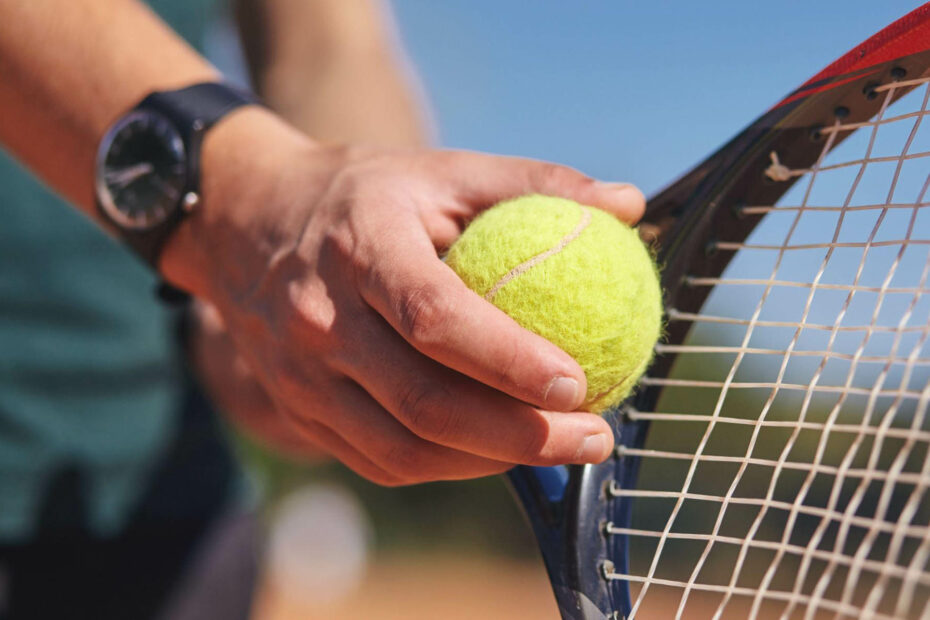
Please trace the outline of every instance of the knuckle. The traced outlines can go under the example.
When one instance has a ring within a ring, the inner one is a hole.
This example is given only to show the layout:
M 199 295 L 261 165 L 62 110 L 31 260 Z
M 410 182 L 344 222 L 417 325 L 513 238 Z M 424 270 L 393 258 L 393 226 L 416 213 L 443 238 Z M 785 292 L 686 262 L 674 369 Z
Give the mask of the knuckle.
M 548 163 L 544 163 L 539 167 L 537 181 L 539 185 L 548 188 L 557 188 L 561 189 L 570 188 L 574 188 L 585 183 L 590 179 L 577 171 L 562 165 Z
M 404 295 L 401 303 L 399 315 L 400 327 L 403 335 L 416 347 L 422 349 L 441 342 L 450 320 L 450 308 L 432 285 L 424 285 L 410 290 Z
M 407 427 L 417 435 L 426 439 L 434 441 L 442 440 L 449 434 L 451 416 L 447 415 L 442 404 L 442 387 L 414 382 L 404 387 L 398 395 L 398 413 Z
M 465 418 L 457 405 L 457 401 L 447 387 L 442 382 L 428 383 L 421 382 L 410 385 L 401 392 L 399 403 L 400 414 L 405 425 L 416 435 L 428 441 L 447 445 L 461 438 L 462 423 Z
M 385 457 L 385 466 L 389 475 L 393 477 L 391 482 L 392 486 L 399 486 L 419 483 L 429 480 L 428 467 L 422 450 L 407 442 L 390 448 Z
M 308 285 L 291 285 L 288 291 L 288 302 L 282 313 L 284 328 L 282 347 L 288 348 L 295 342 L 301 343 L 317 354 L 324 353 L 330 350 L 334 344 L 333 339 L 333 327 L 336 317 L 336 311 L 331 299 L 316 290 L 317 284 Z
M 566 462 L 557 458 L 550 457 L 545 454 L 545 450 L 547 433 L 541 429 L 531 429 L 522 437 L 516 451 L 515 455 L 519 462 L 523 464 L 539 466 L 552 466 Z
M 493 378 L 497 384 L 506 388 L 525 388 L 525 386 L 521 386 L 513 379 L 516 372 L 522 369 L 525 357 L 520 351 L 518 347 L 508 347 L 505 356 L 494 366 L 493 373 Z
M 536 466 L 551 466 L 559 464 L 556 460 L 549 459 L 540 454 L 541 446 L 534 442 L 525 442 L 519 446 L 516 455 L 519 463 Z
M 325 267 L 329 264 L 340 266 L 345 265 L 355 268 L 361 268 L 361 255 L 358 249 L 358 245 L 353 235 L 343 227 L 331 227 L 322 237 L 320 244 L 320 254 Z

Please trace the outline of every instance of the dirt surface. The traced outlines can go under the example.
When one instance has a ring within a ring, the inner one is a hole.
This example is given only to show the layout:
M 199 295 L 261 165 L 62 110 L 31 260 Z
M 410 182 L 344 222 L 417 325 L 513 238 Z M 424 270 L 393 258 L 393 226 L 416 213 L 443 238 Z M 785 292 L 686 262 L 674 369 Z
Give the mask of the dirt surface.
M 289 600 L 276 591 L 273 584 L 265 583 L 252 620 L 341 620 L 345 619 L 410 620 L 508 620 L 518 618 L 531 618 L 535 620 L 560 620 L 542 565 L 534 563 L 495 558 L 468 558 L 449 553 L 406 557 L 381 557 L 370 566 L 363 584 L 339 605 L 322 608 Z
M 252 620 L 526 620 L 560 620 L 542 563 L 483 556 L 460 556 L 449 552 L 410 556 L 388 556 L 377 558 L 369 567 L 362 584 L 337 606 L 323 607 L 289 600 L 270 583 L 264 583 Z M 656 589 L 636 616 L 644 618 L 675 618 L 681 591 Z M 688 620 L 712 619 L 720 599 L 718 595 L 696 592 L 689 598 L 688 611 L 682 616 Z M 751 601 L 733 599 L 722 618 L 744 620 L 749 614 Z M 759 619 L 780 617 L 781 604 L 762 608 Z M 833 617 L 824 612 L 815 618 Z M 803 609 L 791 617 L 803 617 Z

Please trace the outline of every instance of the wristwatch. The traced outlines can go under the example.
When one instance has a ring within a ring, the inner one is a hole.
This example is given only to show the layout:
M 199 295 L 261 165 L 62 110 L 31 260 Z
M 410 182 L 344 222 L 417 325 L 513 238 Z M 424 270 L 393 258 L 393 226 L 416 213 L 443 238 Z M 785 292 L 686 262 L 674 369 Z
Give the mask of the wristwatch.
M 200 151 L 205 132 L 227 114 L 238 107 L 258 103 L 256 96 L 224 83 L 201 83 L 178 90 L 151 93 L 111 126 L 100 143 L 96 161 L 96 194 L 98 209 L 117 231 L 122 239 L 146 262 L 156 268 L 161 249 L 180 221 L 200 204 Z

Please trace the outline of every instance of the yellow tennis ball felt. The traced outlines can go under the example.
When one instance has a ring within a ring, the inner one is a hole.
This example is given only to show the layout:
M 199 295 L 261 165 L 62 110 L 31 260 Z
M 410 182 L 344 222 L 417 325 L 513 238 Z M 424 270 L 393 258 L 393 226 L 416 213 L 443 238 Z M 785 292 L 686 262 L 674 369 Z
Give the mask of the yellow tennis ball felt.
M 599 413 L 619 403 L 630 393 L 651 360 L 653 350 L 662 330 L 662 297 L 654 261 L 636 231 L 604 211 L 557 197 L 529 195 L 500 203 L 477 217 L 449 250 L 445 260 L 470 288 L 512 317 L 519 325 L 548 339 L 573 357 L 585 371 L 588 388 L 582 409 Z

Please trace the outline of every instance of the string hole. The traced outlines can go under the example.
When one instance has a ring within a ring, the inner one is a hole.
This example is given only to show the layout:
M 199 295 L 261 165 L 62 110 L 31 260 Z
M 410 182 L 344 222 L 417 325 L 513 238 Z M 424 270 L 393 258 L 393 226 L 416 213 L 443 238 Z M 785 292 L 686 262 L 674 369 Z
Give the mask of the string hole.
M 732 215 L 736 218 L 741 220 L 746 217 L 745 211 L 744 211 L 747 206 L 746 201 L 738 201 L 732 205 L 731 210 Z
M 818 125 L 811 128 L 809 134 L 809 139 L 814 142 L 820 142 L 824 137 L 823 130 L 822 132 L 823 127 L 822 125 Z
M 863 89 L 863 93 L 867 99 L 871 100 L 875 99 L 878 95 L 875 89 L 879 84 L 875 82 L 870 82 L 865 85 Z
M 892 78 L 896 80 L 903 79 L 907 74 L 907 70 L 899 66 L 900 67 L 895 67 L 891 69 L 890 73 Z
M 838 106 L 834 111 L 835 117 L 839 119 L 843 119 L 849 116 L 850 112 L 849 108 L 845 106 Z
M 705 257 L 710 257 L 717 253 L 718 248 L 718 244 L 716 239 L 711 239 L 705 244 L 704 251 Z

